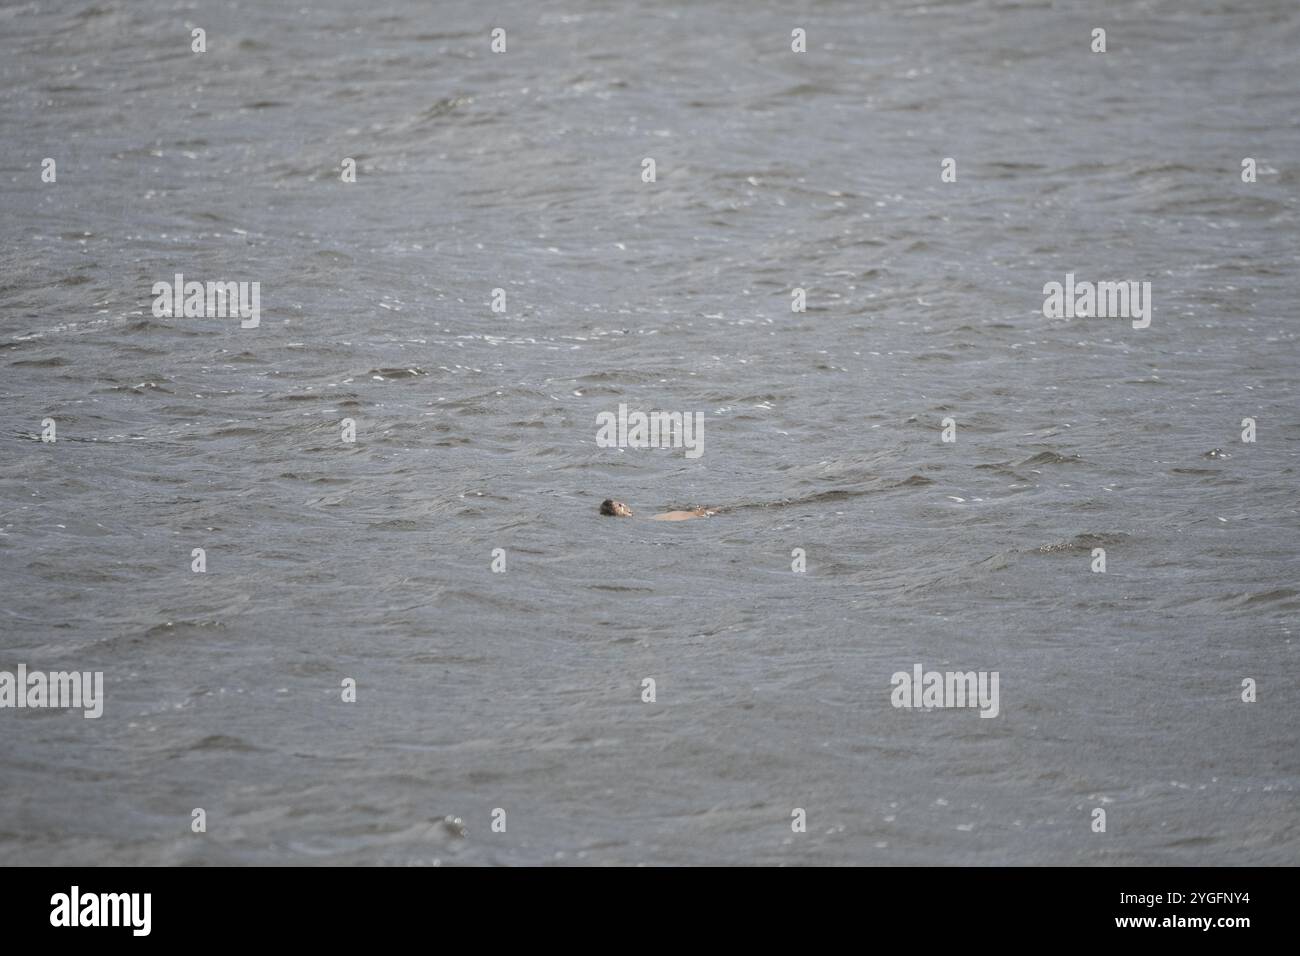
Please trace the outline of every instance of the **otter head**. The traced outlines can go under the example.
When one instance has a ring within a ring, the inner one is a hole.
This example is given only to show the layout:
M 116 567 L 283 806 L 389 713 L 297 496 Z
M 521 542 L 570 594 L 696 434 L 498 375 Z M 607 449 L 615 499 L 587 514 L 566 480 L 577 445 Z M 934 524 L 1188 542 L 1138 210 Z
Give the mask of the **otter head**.
M 628 517 L 633 515 L 632 511 L 626 504 L 611 499 L 607 499 L 600 505 L 600 514 L 610 516 Z

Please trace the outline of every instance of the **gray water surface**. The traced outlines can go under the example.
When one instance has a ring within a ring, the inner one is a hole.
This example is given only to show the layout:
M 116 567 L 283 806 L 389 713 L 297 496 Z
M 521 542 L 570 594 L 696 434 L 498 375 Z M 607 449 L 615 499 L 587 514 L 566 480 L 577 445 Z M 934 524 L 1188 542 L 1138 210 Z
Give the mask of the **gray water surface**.
M 0 7 L 0 667 L 104 672 L 103 718 L 60 710 L 0 710 L 0 861 L 5 863 L 248 864 L 1295 864 L 1300 854 L 1297 585 L 1300 6 L 1290 0 L 1085 3 L 634 3 L 201 2 L 57 0 Z M 914 666 L 1000 673 L 1000 712 L 894 709 L 890 677 Z M 619 406 L 704 413 L 705 453 L 596 447 L 596 414 Z M 1152 282 L 1154 320 L 1043 318 L 1043 287 L 1065 277 Z M 193 279 L 261 282 L 261 321 L 153 316 L 151 286 L 180 272 Z M 707 520 L 660 524 L 639 516 L 694 504 L 726 509 Z M 598 517 L 606 496 L 632 504 L 636 519 Z M 1107 53 L 1089 51 L 1092 27 L 1108 29 Z M 489 51 L 492 27 L 507 29 L 507 53 Z M 790 52 L 792 28 L 808 30 L 808 52 Z M 208 52 L 190 52 L 193 26 L 206 29 Z M 957 159 L 957 182 L 940 182 L 942 158 Z M 1242 158 L 1257 160 L 1258 182 L 1241 182 Z M 41 182 L 42 158 L 57 159 L 57 182 Z M 807 289 L 807 312 L 791 312 L 792 288 Z

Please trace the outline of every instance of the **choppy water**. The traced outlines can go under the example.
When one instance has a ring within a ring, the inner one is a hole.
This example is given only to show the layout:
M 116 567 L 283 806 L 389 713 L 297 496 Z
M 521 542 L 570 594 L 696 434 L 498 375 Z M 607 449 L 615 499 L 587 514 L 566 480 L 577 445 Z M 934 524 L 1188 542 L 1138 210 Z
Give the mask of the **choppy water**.
M 1297 187 L 1300 6 L 1277 2 L 813 4 L 794 14 L 773 3 L 183 3 L 82 0 L 0 8 L 0 629 L 0 669 L 103 670 L 108 701 L 99 721 L 63 711 L 0 710 L 0 860 L 12 863 L 1295 863 L 1300 842 L 1297 663 Z M 1000 672 L 1000 716 L 893 709 L 889 677 L 914 666 Z M 1147 330 L 1116 319 L 1045 320 L 1042 287 L 1069 271 L 1086 280 L 1150 280 L 1156 309 Z M 618 406 L 705 413 L 705 454 L 596 447 L 595 415 Z M 152 316 L 151 284 L 173 276 L 261 282 L 262 322 Z M 731 506 L 724 515 L 676 525 L 598 517 L 607 495 L 648 512 L 698 504 Z M 1108 28 L 1108 53 L 1088 51 L 1093 26 Z M 190 27 L 207 30 L 208 52 L 190 53 Z M 508 53 L 489 53 L 494 26 L 507 28 Z M 941 158 L 957 159 L 958 182 L 940 183 Z M 1093 807 L 1108 810 L 1107 833 L 1089 832 Z M 795 26 L 808 30 L 808 53 L 789 52 Z M 57 183 L 40 182 L 41 158 L 57 159 Z M 357 183 L 339 181 L 344 156 L 358 160 Z M 1241 182 L 1241 158 L 1257 159 L 1258 182 Z M 189 832 L 194 807 L 206 809 L 208 833 Z M 791 313 L 794 286 L 808 289 L 808 311 Z M 1090 572 L 1093 548 L 1106 548 L 1107 574 Z M 808 833 L 791 833 L 794 807 L 808 811 Z M 1242 418 L 1257 419 L 1258 441 L 1240 441 Z M 207 549 L 207 573 L 189 570 L 194 547 Z M 37 441 L 46 417 L 57 421 L 57 443 Z M 507 833 L 489 831 L 495 807 L 508 811 Z

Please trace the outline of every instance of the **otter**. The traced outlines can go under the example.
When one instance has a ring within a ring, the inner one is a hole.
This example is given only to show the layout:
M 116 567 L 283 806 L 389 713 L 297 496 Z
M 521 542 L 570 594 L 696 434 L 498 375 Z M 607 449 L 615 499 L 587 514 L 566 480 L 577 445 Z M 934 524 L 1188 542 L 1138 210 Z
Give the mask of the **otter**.
M 716 509 L 708 509 L 701 507 L 691 510 L 676 510 L 654 515 L 651 520 L 677 521 L 700 517 L 706 517 L 717 513 Z M 599 513 L 606 516 L 630 517 L 635 514 L 625 503 L 606 498 L 600 506 Z

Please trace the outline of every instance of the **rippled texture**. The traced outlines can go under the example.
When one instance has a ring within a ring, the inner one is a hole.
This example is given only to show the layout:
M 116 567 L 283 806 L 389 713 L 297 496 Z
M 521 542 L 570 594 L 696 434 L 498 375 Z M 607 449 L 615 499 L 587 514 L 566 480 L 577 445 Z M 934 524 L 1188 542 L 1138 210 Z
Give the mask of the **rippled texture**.
M 1299 843 L 1297 730 L 1297 187 L 1300 9 L 1294 2 L 1148 2 L 1101 7 L 1040 3 L 815 3 L 796 15 L 773 3 L 451 3 L 178 4 L 97 0 L 0 8 L 0 569 L 4 584 L 0 668 L 104 670 L 108 703 L 98 722 L 63 711 L 0 711 L 0 859 L 8 863 L 1295 864 Z M 913 666 L 1001 673 L 1001 716 L 893 709 L 889 677 Z M 1156 309 L 1148 330 L 1114 319 L 1044 320 L 1042 286 L 1069 271 L 1086 280 L 1150 280 Z M 705 454 L 597 448 L 595 416 L 618 405 L 705 413 Z M 262 282 L 262 322 L 152 317 L 150 287 L 174 275 Z M 705 520 L 669 524 L 596 515 L 609 495 L 648 512 L 705 504 L 729 509 Z M 1107 27 L 1109 53 L 1089 53 L 1091 27 Z M 190 26 L 207 29 L 208 53 L 190 53 Z M 488 52 L 494 26 L 508 30 L 508 54 Z M 792 27 L 807 28 L 809 52 L 790 53 Z M 957 158 L 958 182 L 940 183 L 941 158 Z M 1240 182 L 1242 157 L 1258 160 L 1258 183 Z M 808 289 L 807 313 L 790 312 L 792 287 Z M 1243 417 L 1258 419 L 1258 443 L 1239 440 Z M 358 182 L 339 182 L 342 158 L 358 160 Z M 492 288 L 508 290 L 508 314 L 490 311 Z M 44 417 L 57 419 L 58 443 L 38 441 Z M 208 833 L 190 834 L 193 807 L 207 810 Z M 1106 548 L 1108 573 L 1090 573 L 1092 548 Z M 494 807 L 508 810 L 507 834 L 489 832 Z M 808 833 L 791 833 L 792 808 L 808 810 Z M 207 549 L 207 574 L 190 572 L 192 548 Z M 39 181 L 45 156 L 57 158 L 57 184 Z M 1258 703 L 1239 701 L 1245 677 L 1259 681 Z M 1097 806 L 1110 814 L 1106 835 L 1088 829 Z M 657 159 L 658 182 L 640 182 L 643 157 Z M 657 679 L 657 703 L 640 702 L 642 678 Z M 358 422 L 354 446 L 339 441 L 343 417 Z M 807 550 L 808 573 L 791 573 L 792 549 Z M 357 703 L 340 701 L 343 678 L 358 681 Z

